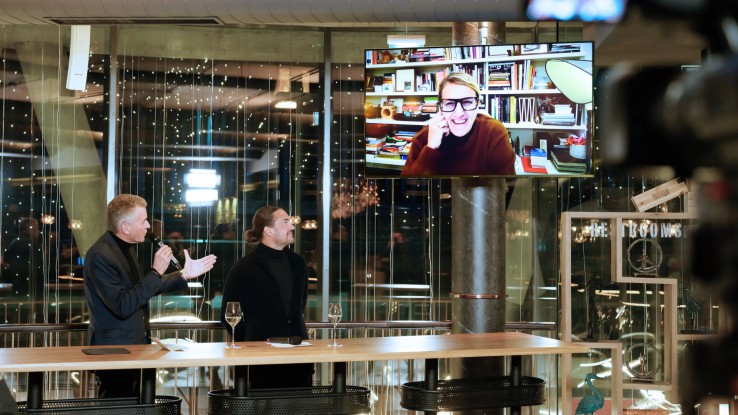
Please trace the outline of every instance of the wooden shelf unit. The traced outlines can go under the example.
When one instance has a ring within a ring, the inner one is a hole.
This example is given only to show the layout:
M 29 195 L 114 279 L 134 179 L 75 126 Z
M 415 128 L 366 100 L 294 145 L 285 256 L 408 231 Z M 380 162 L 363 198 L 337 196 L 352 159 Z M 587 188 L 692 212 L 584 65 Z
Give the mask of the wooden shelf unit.
M 624 377 L 622 372 L 625 348 L 623 340 L 582 342 L 592 349 L 612 349 L 612 378 L 613 386 L 611 399 L 613 415 L 623 413 L 623 390 L 662 390 L 671 402 L 679 402 L 677 382 L 677 342 L 706 340 L 716 334 L 678 334 L 678 280 L 672 277 L 642 276 L 626 275 L 624 257 L 626 250 L 623 245 L 623 241 L 626 236 L 624 232 L 626 221 L 652 221 L 656 223 L 667 223 L 675 221 L 682 223 L 694 223 L 697 219 L 696 214 L 686 213 L 587 212 L 564 212 L 561 216 L 561 274 L 560 278 L 562 315 L 561 320 L 561 340 L 572 341 L 575 337 L 572 333 L 572 271 L 572 249 L 573 245 L 572 228 L 575 224 L 586 220 L 608 224 L 609 231 L 604 237 L 610 239 L 610 262 L 611 282 L 622 284 L 628 283 L 654 285 L 660 286 L 658 295 L 663 291 L 662 302 L 663 315 L 661 335 L 655 338 L 661 348 L 663 381 L 657 381 L 653 383 L 635 383 Z M 562 364 L 564 368 L 573 368 L 573 356 L 562 356 Z M 561 388 L 571 395 L 571 387 L 565 390 L 567 383 L 572 382 L 570 373 L 562 378 L 566 379 Z M 563 413 L 572 413 L 573 408 L 566 408 Z

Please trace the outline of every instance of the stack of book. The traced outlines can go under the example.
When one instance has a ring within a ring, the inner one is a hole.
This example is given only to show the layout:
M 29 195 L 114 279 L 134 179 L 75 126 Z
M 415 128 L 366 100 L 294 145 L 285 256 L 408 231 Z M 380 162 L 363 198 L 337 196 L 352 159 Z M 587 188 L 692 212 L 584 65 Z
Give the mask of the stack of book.
M 385 143 L 380 149 L 376 157 L 382 158 L 399 159 L 406 159 L 409 151 L 409 145 L 407 151 L 405 148 L 408 142 L 400 141 L 399 142 Z
M 410 62 L 440 61 L 446 61 L 446 50 L 443 48 L 419 48 L 412 51 L 410 55 Z
M 412 131 L 401 130 L 398 130 L 393 133 L 392 139 L 388 139 L 387 141 L 389 142 L 398 141 L 411 141 L 416 133 Z
M 576 121 L 576 117 L 570 105 L 562 104 L 554 105 L 554 113 L 541 113 L 541 120 L 542 124 L 555 125 L 574 125 Z
M 421 112 L 424 113 L 436 113 L 438 109 L 437 105 L 438 101 L 437 98 L 430 99 L 426 97 L 421 107 Z
M 574 43 L 561 43 L 557 44 L 552 44 L 550 49 L 550 53 L 579 53 L 581 50 L 581 45 Z
M 420 112 L 424 113 L 425 114 L 434 114 L 439 111 L 438 110 L 438 100 L 431 102 L 424 102 L 422 106 L 420 108 Z
M 498 63 L 489 65 L 489 72 L 487 85 L 490 90 L 507 90 L 511 89 L 512 83 L 512 69 L 515 65 L 512 63 Z
M 380 152 L 379 151 L 384 144 L 387 138 L 381 138 L 367 137 L 365 146 L 365 150 L 367 154 L 376 155 Z
M 569 154 L 569 149 L 568 146 L 563 148 L 554 147 L 551 151 L 551 161 L 554 166 L 559 172 L 564 173 L 587 174 L 587 164 L 586 159 L 580 159 L 573 157 Z
M 375 151 L 370 151 L 370 142 L 367 140 L 367 154 L 373 154 L 380 158 L 401 159 L 406 159 L 409 152 L 411 143 L 414 133 L 409 131 L 397 131 L 380 139 Z
M 545 167 L 547 158 L 546 151 L 540 148 L 533 148 L 529 150 L 530 163 L 532 167 Z

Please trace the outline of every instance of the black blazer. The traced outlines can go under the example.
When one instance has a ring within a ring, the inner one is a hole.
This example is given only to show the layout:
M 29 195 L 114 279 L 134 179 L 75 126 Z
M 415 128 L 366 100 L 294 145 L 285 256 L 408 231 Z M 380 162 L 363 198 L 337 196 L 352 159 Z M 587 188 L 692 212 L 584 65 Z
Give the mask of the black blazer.
M 133 270 L 111 232 L 106 232 L 89 248 L 84 261 L 84 271 L 85 295 L 89 310 L 90 320 L 88 331 L 88 340 L 90 345 L 137 344 L 150 344 L 150 336 L 148 330 L 148 302 L 153 296 L 186 288 L 188 283 L 177 272 L 160 277 L 154 272 L 150 270 L 144 274 L 139 266 Z
M 265 340 L 271 337 L 300 336 L 304 339 L 308 339 L 305 321 L 304 312 L 307 301 L 308 268 L 304 259 L 298 254 L 288 250 L 287 253 L 292 273 L 293 287 L 289 313 L 285 312 L 277 282 L 268 270 L 264 257 L 280 252 L 259 244 L 253 252 L 240 259 L 229 272 L 224 286 L 221 310 L 221 321 L 230 333 L 230 327 L 225 320 L 225 310 L 227 302 L 239 300 L 245 319 L 236 326 L 235 341 L 247 341 Z

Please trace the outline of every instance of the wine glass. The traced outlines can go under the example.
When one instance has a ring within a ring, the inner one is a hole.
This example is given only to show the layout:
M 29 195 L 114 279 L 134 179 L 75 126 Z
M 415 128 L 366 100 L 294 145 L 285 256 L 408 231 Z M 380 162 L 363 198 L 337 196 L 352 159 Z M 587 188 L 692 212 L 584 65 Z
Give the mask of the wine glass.
M 241 309 L 240 302 L 228 302 L 226 306 L 225 316 L 226 320 L 232 328 L 232 341 L 230 345 L 226 344 L 226 348 L 230 348 L 235 349 L 240 347 L 235 344 L 235 326 L 241 321 L 242 317 L 242 313 Z
M 333 326 L 333 342 L 328 345 L 330 347 L 340 347 L 343 346 L 336 341 L 336 331 L 337 325 L 341 319 L 342 315 L 342 308 L 340 303 L 330 303 L 328 313 L 328 317 L 329 321 Z

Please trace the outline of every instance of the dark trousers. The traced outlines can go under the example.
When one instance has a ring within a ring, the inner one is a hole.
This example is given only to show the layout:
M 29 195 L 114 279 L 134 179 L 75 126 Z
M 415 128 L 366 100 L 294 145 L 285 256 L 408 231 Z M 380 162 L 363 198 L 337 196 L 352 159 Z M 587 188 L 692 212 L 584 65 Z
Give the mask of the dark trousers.
M 141 376 L 142 374 L 140 369 L 124 370 L 104 370 L 96 371 L 96 375 L 98 380 L 98 397 L 103 398 L 139 397 L 140 393 Z

